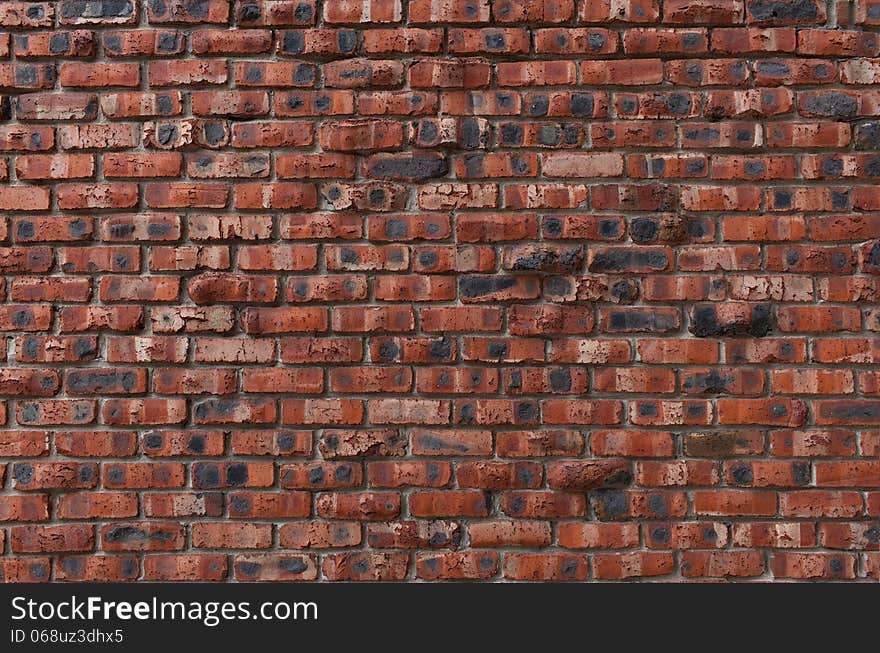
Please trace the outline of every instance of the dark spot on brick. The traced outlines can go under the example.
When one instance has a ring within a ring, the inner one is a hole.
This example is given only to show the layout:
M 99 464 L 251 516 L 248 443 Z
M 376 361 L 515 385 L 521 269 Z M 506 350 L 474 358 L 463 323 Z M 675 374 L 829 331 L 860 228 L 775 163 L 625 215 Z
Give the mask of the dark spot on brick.
M 238 572 L 245 576 L 254 577 L 260 573 L 262 566 L 260 563 L 246 561 L 242 561 L 237 563 L 236 567 Z
M 855 140 L 855 148 L 858 150 L 876 150 L 880 149 L 880 122 L 868 122 L 860 124 L 856 129 Z
M 501 144 L 507 146 L 522 144 L 524 132 L 521 125 L 512 123 L 508 123 L 501 126 Z
M 555 392 L 570 392 L 572 385 L 570 370 L 566 369 L 555 369 L 550 371 L 549 378 L 551 389 Z
M 251 508 L 252 503 L 250 499 L 243 496 L 238 495 L 232 497 L 230 503 L 231 512 L 242 515 L 248 512 Z
M 438 261 L 438 258 L 436 253 L 432 251 L 423 251 L 419 253 L 418 258 L 420 265 L 426 268 L 431 268 L 437 265 Z
M 369 193 L 369 201 L 372 206 L 376 206 L 380 207 L 384 204 L 386 197 L 386 192 L 382 189 L 372 189 Z
M 561 142 L 562 136 L 562 131 L 558 125 L 542 125 L 538 131 L 538 140 L 539 144 L 550 147 L 556 146 Z
M 665 544 L 669 542 L 671 535 L 668 527 L 664 526 L 655 526 L 651 531 L 651 539 L 657 542 Z
M 448 164 L 446 159 L 427 155 L 422 156 L 416 155 L 396 158 L 385 158 L 380 160 L 370 168 L 370 174 L 377 177 L 415 181 L 445 176 L 448 171 Z
M 843 163 L 840 159 L 834 158 L 828 158 L 822 161 L 822 171 L 825 176 L 840 176 L 843 172 Z
M 645 417 L 656 417 L 658 414 L 658 408 L 656 404 L 652 402 L 643 402 L 638 405 L 638 411 L 640 416 Z
M 461 133 L 460 146 L 465 149 L 477 149 L 483 147 L 485 138 L 480 128 L 479 124 L 475 118 L 467 118 L 461 121 Z
M 683 377 L 682 386 L 684 390 L 692 390 L 696 389 L 705 394 L 720 394 L 728 391 L 727 385 L 735 380 L 733 376 L 721 376 L 718 371 L 713 369 L 709 373 L 705 374 L 689 373 Z
M 400 354 L 400 349 L 398 345 L 391 341 L 385 341 L 379 347 L 378 352 L 380 359 L 387 361 L 389 360 L 393 360 Z
M 245 78 L 247 82 L 252 83 L 258 83 L 263 81 L 263 73 L 262 69 L 256 66 L 248 67 L 245 73 Z
M 284 558 L 280 559 L 278 564 L 281 569 L 287 572 L 296 574 L 304 572 L 309 568 L 304 558 L 296 557 L 294 558 Z
M 11 317 L 12 322 L 14 326 L 21 328 L 25 327 L 33 323 L 34 321 L 33 315 L 29 309 L 22 309 L 14 312 Z
M 445 338 L 432 342 L 429 348 L 430 356 L 435 360 L 446 360 L 450 358 L 452 353 L 452 340 Z
M 668 514 L 667 502 L 664 496 L 659 494 L 650 494 L 648 500 L 648 508 L 656 517 L 666 517 Z
M 209 463 L 199 463 L 193 467 L 193 473 L 194 479 L 198 487 L 205 488 L 216 488 L 221 486 L 221 474 L 218 465 Z
M 544 227 L 544 231 L 547 235 L 554 236 L 560 236 L 563 230 L 563 224 L 560 218 L 545 218 L 543 225 Z
M 368 558 L 361 558 L 352 564 L 352 570 L 358 573 L 366 573 L 370 567 Z
M 792 466 L 793 479 L 795 483 L 803 485 L 809 484 L 811 481 L 811 471 L 809 463 L 799 462 L 795 462 Z
M 20 422 L 31 423 L 35 422 L 39 419 L 40 411 L 38 405 L 30 403 L 23 406 L 20 413 Z
M 278 436 L 276 441 L 279 449 L 283 451 L 288 451 L 292 449 L 295 445 L 295 436 L 291 434 L 282 434 Z
M 506 47 L 506 41 L 503 32 L 493 32 L 485 34 L 484 38 L 484 42 L 487 48 L 488 49 L 501 50 Z
M 617 238 L 620 234 L 620 222 L 616 220 L 606 219 L 602 219 L 599 223 L 599 229 L 600 235 L 606 238 Z
M 659 230 L 659 225 L 655 220 L 648 218 L 637 218 L 632 222 L 630 230 L 632 238 L 636 242 L 643 243 L 653 241 L 657 237 Z
M 160 35 L 157 42 L 157 47 L 160 52 L 175 53 L 179 48 L 179 35 L 171 32 L 167 32 Z
M 738 485 L 745 486 L 753 484 L 753 472 L 751 466 L 747 464 L 736 464 L 731 469 L 731 475 L 734 482 Z
M 468 276 L 458 278 L 459 290 L 462 296 L 468 298 L 478 297 L 510 289 L 517 285 L 517 281 L 515 277 L 507 276 L 478 277 Z
M 310 469 L 309 470 L 307 475 L 309 484 L 314 485 L 323 485 L 325 478 L 324 468 L 317 466 Z
M 529 402 L 524 402 L 516 405 L 517 421 L 528 422 L 533 421 L 536 416 L 536 404 Z
M 676 324 L 674 317 L 671 315 L 663 314 L 650 310 L 643 311 L 614 311 L 610 314 L 609 325 L 612 330 L 619 330 L 664 331 L 675 328 Z
M 200 454 L 204 452 L 205 448 L 205 437 L 200 435 L 193 435 L 189 438 L 187 446 L 188 450 L 194 453 Z
M 164 0 L 149 0 L 149 4 L 151 11 L 158 17 L 163 17 L 167 10 L 167 6 Z
M 338 34 L 337 41 L 340 52 L 345 53 L 349 53 L 353 52 L 356 46 L 356 34 L 353 30 L 343 29 Z
M 855 116 L 858 109 L 858 101 L 854 98 L 843 93 L 837 93 L 832 92 L 814 95 L 808 98 L 805 103 L 805 107 L 811 112 L 821 116 L 842 118 Z
M 528 108 L 528 116 L 535 117 L 546 116 L 549 110 L 549 98 L 545 95 L 534 95 Z
M 591 50 L 595 51 L 599 51 L 605 46 L 606 42 L 606 38 L 603 33 L 597 32 L 590 32 L 587 38 L 588 44 Z
M 35 227 L 33 222 L 27 221 L 22 221 L 17 224 L 17 231 L 16 229 L 17 238 L 24 239 L 32 239 L 35 235 Z
M 747 161 L 744 166 L 744 170 L 746 174 L 753 175 L 760 175 L 765 173 L 766 169 L 765 164 L 761 161 Z
M 108 481 L 114 484 L 120 484 L 124 482 L 125 478 L 125 468 L 116 465 L 110 467 L 107 471 L 107 477 Z
M 831 204 L 835 211 L 840 211 L 849 207 L 849 191 L 843 190 L 833 190 L 831 193 Z
M 226 480 L 228 485 L 233 486 L 238 486 L 245 485 L 249 479 L 248 466 L 245 464 L 231 464 L 226 469 Z
M 748 11 L 753 19 L 760 21 L 789 21 L 810 20 L 818 18 L 818 10 L 813 0 L 795 0 L 791 1 L 779 0 L 759 0 L 748 4 Z
M 626 515 L 628 511 L 628 497 L 624 492 L 610 491 L 606 491 L 599 494 L 599 499 L 601 506 L 603 519 L 613 519 L 622 517 Z
M 174 110 L 174 106 L 171 97 L 166 95 L 159 95 L 157 98 L 157 112 L 162 115 L 167 115 L 172 114 Z
M 494 95 L 498 104 L 501 108 L 508 108 L 512 106 L 513 99 L 511 94 L 504 92 L 498 92 Z M 474 97 L 471 93 L 470 97 Z
M 76 556 L 70 556 L 62 559 L 61 563 L 65 573 L 71 576 L 79 576 L 83 569 L 83 558 Z
M 573 117 L 587 117 L 592 116 L 594 109 L 594 99 L 592 94 L 578 93 L 572 93 L 570 101 L 570 111 Z
M 157 138 L 160 144 L 167 145 L 174 141 L 178 138 L 178 130 L 176 126 L 168 124 L 161 124 L 157 130 Z
M 716 139 L 720 136 L 720 130 L 713 128 L 703 128 L 699 129 L 692 129 L 685 132 L 686 139 L 691 140 L 710 141 Z
M 282 44 L 283 52 L 289 54 L 301 54 L 304 49 L 304 40 L 303 33 L 299 31 L 289 31 L 284 33 Z
M 590 272 L 619 271 L 634 267 L 646 267 L 657 270 L 663 270 L 668 264 L 666 253 L 661 250 L 637 251 L 620 249 L 618 250 L 607 250 L 598 252 L 589 266 Z
M 868 263 L 873 266 L 880 266 L 880 243 L 875 243 L 871 248 L 866 258 Z
M 753 307 L 751 321 L 750 319 L 748 330 L 749 335 L 756 337 L 762 337 L 767 335 L 773 328 L 773 319 L 771 306 L 768 304 L 760 304 Z
M 784 77 L 791 73 L 791 68 L 787 65 L 778 61 L 764 61 L 757 64 L 757 70 L 760 74 L 773 77 Z
M 57 54 L 64 53 L 68 51 L 70 47 L 70 34 L 66 32 L 53 34 L 49 42 L 49 49 L 50 53 Z
M 666 95 L 654 96 L 664 103 L 669 111 L 674 115 L 684 115 L 688 114 L 691 108 L 691 98 L 686 94 L 670 94 Z
M 466 154 L 464 157 L 465 168 L 469 177 L 478 177 L 483 175 L 483 166 L 485 155 L 478 153 Z
M 121 52 L 121 42 L 119 37 L 115 35 L 105 35 L 103 43 L 105 48 L 113 52 L 117 53 Z
M 877 419 L 880 415 L 880 405 L 867 405 L 834 404 L 821 407 L 821 413 L 823 417 L 838 419 L 843 421 L 872 420 Z
M 687 63 L 685 67 L 685 74 L 690 82 L 698 84 L 702 82 L 703 78 L 703 69 L 701 64 L 697 62 Z
M 33 66 L 19 66 L 15 68 L 15 83 L 19 85 L 32 85 L 37 83 L 37 69 Z
M 692 50 L 698 48 L 701 43 L 702 39 L 701 35 L 696 33 L 685 33 L 683 36 L 682 43 L 685 49 Z
M 616 281 L 611 288 L 611 294 L 621 302 L 630 301 L 634 301 L 638 296 L 639 289 L 634 282 L 626 281 Z
M 429 143 L 435 141 L 438 136 L 438 126 L 433 122 L 428 120 L 424 120 L 419 123 L 419 141 Z
M 337 481 L 342 482 L 349 482 L 352 477 L 352 470 L 351 466 L 347 465 L 341 465 L 336 468 L 334 475 Z
M 260 5 L 252 3 L 248 3 L 241 6 L 240 13 L 240 19 L 244 22 L 252 22 L 258 20 L 261 15 Z
M 152 450 L 158 450 L 162 448 L 164 440 L 163 435 L 159 433 L 148 433 L 144 438 L 144 448 Z
M 581 250 L 577 248 L 568 249 L 560 251 L 538 248 L 534 248 L 526 255 L 518 257 L 510 268 L 516 270 L 526 270 L 551 271 L 557 268 L 574 268 L 579 267 L 582 260 Z
M 35 471 L 32 465 L 24 463 L 16 463 L 13 468 L 13 476 L 18 484 L 27 485 L 33 480 Z
M 34 359 L 37 357 L 39 350 L 39 343 L 37 339 L 33 338 L 27 338 L 24 343 L 24 353 L 28 359 Z
M 865 171 L 868 176 L 872 177 L 876 177 L 880 176 L 880 157 L 875 156 L 865 161 Z
M 433 482 L 436 482 L 440 477 L 441 473 L 439 465 L 435 463 L 428 464 L 428 479 Z
M 340 252 L 340 258 L 343 263 L 347 263 L 352 264 L 357 263 L 361 260 L 356 250 L 351 249 L 347 248 L 343 248 Z
M 706 162 L 702 159 L 696 159 L 698 160 L 688 161 L 686 165 L 686 173 L 691 174 L 698 174 L 704 172 L 706 167 Z
M 552 296 L 562 296 L 568 294 L 571 290 L 571 283 L 569 279 L 565 277 L 551 277 L 545 281 L 544 289 L 546 294 Z
M 510 159 L 510 163 L 512 171 L 517 174 L 525 174 L 529 168 L 528 163 L 524 160 L 516 156 L 512 156 Z
M 312 5 L 308 3 L 299 3 L 294 10 L 294 17 L 296 21 L 302 23 L 311 21 L 314 13 Z

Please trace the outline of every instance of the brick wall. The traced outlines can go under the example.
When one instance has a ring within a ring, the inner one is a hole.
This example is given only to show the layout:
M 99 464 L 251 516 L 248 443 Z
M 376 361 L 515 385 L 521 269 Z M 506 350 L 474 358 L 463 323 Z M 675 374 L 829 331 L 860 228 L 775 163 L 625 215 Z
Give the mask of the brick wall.
M 880 185 L 880 1 L 758 0 L 149 0 L 0 2 L 0 294 L 0 394 L 0 578 L 7 581 L 83 580 L 646 579 L 746 578 L 876 580 L 880 575 Z

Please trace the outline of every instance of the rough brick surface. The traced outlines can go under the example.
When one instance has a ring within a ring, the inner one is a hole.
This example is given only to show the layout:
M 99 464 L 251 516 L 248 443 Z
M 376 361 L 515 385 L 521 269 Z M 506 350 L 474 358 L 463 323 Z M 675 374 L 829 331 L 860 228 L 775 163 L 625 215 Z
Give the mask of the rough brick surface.
M 880 581 L 880 3 L 876 0 L 212 0 L 5 2 L 0 7 L 0 296 L 0 581 L 60 580 L 767 580 Z

